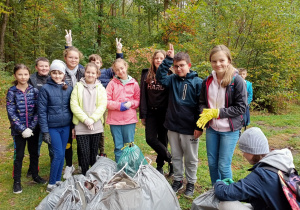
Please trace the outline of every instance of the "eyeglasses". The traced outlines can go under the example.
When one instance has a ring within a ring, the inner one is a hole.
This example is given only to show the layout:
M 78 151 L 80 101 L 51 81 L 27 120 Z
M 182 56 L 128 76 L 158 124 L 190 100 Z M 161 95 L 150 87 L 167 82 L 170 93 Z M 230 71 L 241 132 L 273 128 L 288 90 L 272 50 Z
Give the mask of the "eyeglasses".
M 172 67 L 176 70 L 180 68 L 181 69 L 186 65 L 188 64 L 181 64 L 179 65 L 175 65 Z

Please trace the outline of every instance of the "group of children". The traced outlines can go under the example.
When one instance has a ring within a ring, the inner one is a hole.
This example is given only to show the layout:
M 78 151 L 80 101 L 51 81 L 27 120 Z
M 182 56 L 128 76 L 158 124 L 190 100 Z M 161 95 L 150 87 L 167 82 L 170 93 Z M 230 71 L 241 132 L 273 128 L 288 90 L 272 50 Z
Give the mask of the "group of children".
M 115 147 L 114 151 L 116 163 L 120 158 L 124 144 L 134 140 L 136 122 L 138 122 L 136 109 L 139 108 L 141 121 L 145 125 L 146 141 L 157 153 L 157 170 L 163 174 L 163 168 L 165 160 L 169 165 L 169 175 L 175 174 L 172 186 L 175 193 L 183 188 L 184 171 L 187 183 L 184 195 L 190 198 L 194 193 L 194 186 L 197 180 L 199 138 L 202 134 L 204 128 L 206 128 L 206 145 L 209 169 L 212 184 L 215 185 L 217 195 L 221 197 L 225 191 L 224 187 L 217 189 L 221 185 L 220 180 L 232 179 L 231 163 L 234 150 L 240 135 L 240 130 L 250 122 L 249 114 L 249 105 L 252 99 L 252 84 L 245 80 L 246 74 L 244 69 L 237 70 L 233 66 L 229 49 L 223 45 L 215 46 L 211 51 L 209 58 L 213 71 L 205 80 L 200 79 L 196 72 L 191 70 L 191 60 L 187 53 L 180 52 L 175 54 L 174 47 L 170 44 L 168 51 L 158 50 L 153 55 L 150 69 L 143 70 L 140 86 L 135 79 L 128 75 L 128 65 L 121 52 L 122 44 L 117 39 L 117 58 L 112 65 L 112 69 L 100 69 L 102 65 L 101 57 L 97 55 L 91 55 L 85 69 L 79 63 L 81 52 L 73 46 L 68 46 L 64 52 L 65 62 L 58 60 L 54 60 L 49 67 L 49 61 L 44 58 L 39 58 L 36 63 L 37 72 L 29 77 L 29 69 L 22 64 L 16 65 L 14 72 L 16 80 L 14 86 L 9 89 L 7 96 L 7 109 L 15 146 L 14 175 L 14 193 L 22 193 L 21 180 L 21 171 L 25 145 L 27 139 L 30 156 L 30 164 L 28 174 L 32 174 L 33 180 L 38 183 L 45 184 L 45 180 L 38 175 L 38 166 L 39 148 L 42 140 L 48 143 L 51 161 L 50 178 L 47 188 L 49 192 L 61 183 L 61 178 L 65 156 L 67 164 L 64 178 L 68 178 L 74 170 L 72 163 L 72 150 L 70 150 L 71 164 L 67 159 L 67 151 L 72 148 L 72 140 L 76 138 L 78 146 L 78 163 L 84 176 L 88 168 L 95 163 L 99 147 L 101 155 L 105 156 L 103 136 L 106 109 L 108 110 L 106 123 L 109 124 Z M 251 147 L 241 145 L 240 139 L 240 147 L 243 152 L 247 153 Z M 248 154 L 263 155 L 269 153 L 267 149 L 258 154 L 254 153 Z M 66 33 L 67 43 L 70 44 L 70 34 Z M 245 139 L 245 134 L 252 135 L 248 130 L 241 136 Z M 259 139 L 252 137 L 258 142 L 263 135 L 258 135 Z M 168 141 L 171 147 L 171 154 L 168 150 Z M 100 75 L 105 77 L 102 82 Z

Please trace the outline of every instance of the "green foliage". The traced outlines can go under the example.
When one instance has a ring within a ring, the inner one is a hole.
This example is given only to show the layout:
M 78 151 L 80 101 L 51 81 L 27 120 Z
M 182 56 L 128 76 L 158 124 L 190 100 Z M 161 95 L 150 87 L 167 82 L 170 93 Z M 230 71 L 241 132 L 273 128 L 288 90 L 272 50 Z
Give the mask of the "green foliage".
M 243 0 L 226 0 L 222 1 L 202 0 L 177 1 L 121 0 L 61 1 L 57 0 L 47 1 L 27 0 L 29 1 L 10 1 L 10 8 L 4 6 L 3 0 L 0 5 L 0 11 L 9 11 L 9 20 L 5 35 L 5 57 L 6 69 L 12 69 L 13 63 L 24 63 L 33 69 L 35 59 L 40 56 L 44 56 L 50 59 L 62 59 L 62 53 L 65 43 L 65 29 L 72 29 L 73 43 L 84 54 L 84 58 L 80 63 L 85 64 L 90 54 L 97 53 L 102 57 L 104 63 L 103 67 L 108 68 L 115 58 L 115 38 L 122 38 L 126 60 L 130 63 L 130 74 L 139 80 L 140 70 L 150 66 L 149 59 L 154 49 L 168 49 L 168 43 L 174 44 L 175 52 L 186 51 L 192 58 L 192 69 L 197 71 L 200 77 L 204 78 L 210 74 L 211 68 L 208 59 L 209 52 L 214 45 L 221 44 L 228 46 L 232 53 L 234 65 L 238 68 L 242 67 L 248 69 L 248 80 L 253 83 L 254 93 L 254 108 L 276 112 L 284 108 L 285 104 L 292 95 L 298 100 L 300 88 L 299 78 L 300 72 L 300 61 L 298 57 L 300 50 L 299 40 L 300 30 L 300 20 L 299 1 L 259 0 L 255 1 Z M 164 8 L 164 2 L 168 2 L 168 8 Z
M 12 85 L 13 80 L 14 82 L 14 76 L 13 78 L 12 73 L 8 72 L 5 72 L 0 70 L 0 84 L 1 82 L 0 91 L 0 105 L 2 105 L 6 104 L 6 95 L 8 90 Z

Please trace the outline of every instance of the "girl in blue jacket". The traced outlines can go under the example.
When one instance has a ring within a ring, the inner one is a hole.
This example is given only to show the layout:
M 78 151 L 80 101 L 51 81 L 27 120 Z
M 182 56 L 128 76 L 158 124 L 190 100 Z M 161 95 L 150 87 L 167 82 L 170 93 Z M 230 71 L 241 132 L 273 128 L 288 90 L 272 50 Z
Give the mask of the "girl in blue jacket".
M 49 183 L 47 187 L 47 192 L 51 191 L 60 183 L 64 162 L 65 150 L 68 140 L 72 118 L 72 114 L 70 108 L 70 98 L 72 90 L 72 87 L 67 85 L 64 81 L 65 73 L 66 66 L 64 62 L 60 60 L 54 60 L 50 66 L 50 77 L 45 85 L 40 89 L 39 100 L 39 122 L 44 141 L 51 144 L 54 155 L 53 160 L 51 164 L 50 175 Z
M 21 176 L 22 162 L 24 157 L 24 153 L 26 142 L 28 143 L 27 147 L 30 155 L 30 164 L 29 169 L 31 170 L 33 179 L 37 183 L 45 184 L 47 182 L 38 175 L 38 162 L 39 158 L 38 153 L 38 138 L 39 136 L 36 127 L 38 119 L 37 110 L 37 106 L 38 90 L 29 85 L 28 82 L 30 75 L 29 69 L 23 64 L 17 64 L 14 68 L 14 75 L 15 79 L 14 84 L 8 91 L 6 98 L 6 105 L 8 117 L 11 125 L 11 135 L 13 136 L 14 144 L 14 164 L 13 177 L 14 181 L 13 188 L 13 192 L 17 194 L 22 192 L 21 181 Z

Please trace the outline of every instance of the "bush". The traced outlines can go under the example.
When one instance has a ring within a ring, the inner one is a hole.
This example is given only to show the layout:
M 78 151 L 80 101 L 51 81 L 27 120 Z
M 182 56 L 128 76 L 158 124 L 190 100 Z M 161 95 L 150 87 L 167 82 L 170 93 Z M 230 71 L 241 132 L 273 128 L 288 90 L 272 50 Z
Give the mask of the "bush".
M 14 77 L 11 74 L 11 73 L 3 71 L 0 71 L 0 85 L 1 83 L 0 90 L 0 105 L 4 105 L 6 102 L 6 95 L 9 88 L 10 87 L 12 86 L 12 82 L 14 81 Z

